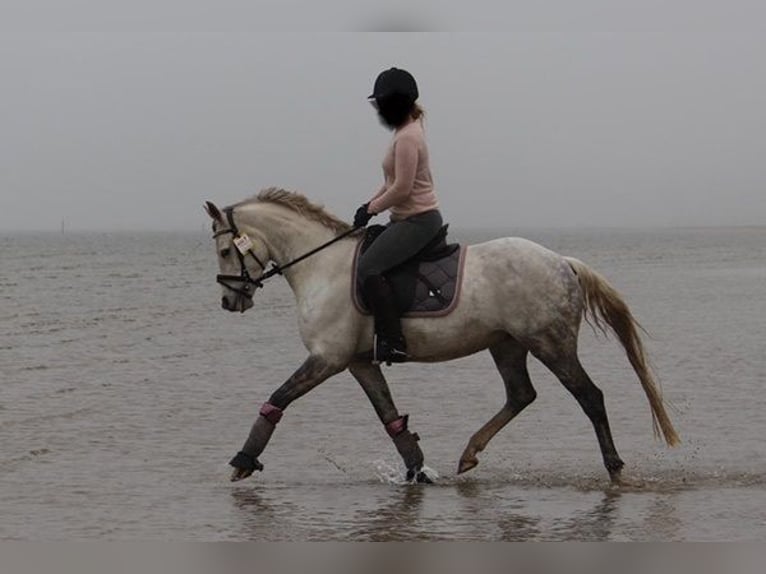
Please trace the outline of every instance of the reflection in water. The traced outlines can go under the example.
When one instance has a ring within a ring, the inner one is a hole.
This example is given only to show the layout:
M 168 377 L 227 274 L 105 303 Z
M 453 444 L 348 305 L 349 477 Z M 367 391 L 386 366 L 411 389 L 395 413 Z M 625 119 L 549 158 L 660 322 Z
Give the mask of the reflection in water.
M 539 527 L 540 518 L 528 516 L 512 513 L 503 516 L 499 519 L 497 525 L 500 529 L 502 541 L 511 542 L 522 542 L 539 540 L 542 538 L 541 531 Z
M 276 504 L 266 501 L 266 498 L 253 488 L 232 488 L 231 495 L 236 509 L 241 519 L 239 531 L 236 538 L 242 540 L 258 541 L 263 540 L 285 540 L 291 538 L 291 531 L 294 535 L 296 530 L 293 525 L 285 523 L 282 514 L 287 513 L 288 517 L 294 504 L 278 499 Z M 281 512 L 276 509 L 280 508 Z
M 606 490 L 597 505 L 587 512 L 581 512 L 562 522 L 560 526 L 552 528 L 553 539 L 558 540 L 603 541 L 610 540 L 614 525 L 619 501 L 622 495 L 618 490 Z
M 683 540 L 681 533 L 683 526 L 682 521 L 678 514 L 678 494 L 670 494 L 665 496 L 658 496 L 654 498 L 651 505 L 647 516 L 644 522 L 644 531 L 639 538 L 645 540 L 668 541 L 676 541 Z
M 466 499 L 478 498 L 482 491 L 480 483 L 474 480 L 460 480 L 455 483 L 457 493 Z
M 522 514 L 516 510 L 525 507 L 521 501 L 509 505 L 513 507 L 513 512 L 508 512 L 509 503 L 506 499 L 501 509 L 492 501 L 502 496 L 492 488 L 488 488 L 480 482 L 468 479 L 456 482 L 455 489 L 465 505 L 464 512 L 468 515 L 477 518 L 487 513 L 487 509 L 491 509 L 493 516 L 486 516 L 486 524 L 483 528 L 491 538 L 506 541 L 524 541 L 540 539 L 539 518 Z M 495 522 L 499 532 L 495 536 L 490 535 L 491 527 Z
M 523 500 L 511 506 L 506 503 L 502 505 L 489 504 L 485 501 L 477 503 L 477 508 L 491 511 L 492 515 L 486 517 L 489 524 L 495 523 L 498 529 L 500 541 L 517 542 L 548 540 L 574 540 L 597 541 L 609 540 L 614 525 L 616 512 L 621 494 L 619 491 L 607 490 L 598 500 L 594 507 L 565 519 L 557 520 L 548 526 L 541 516 L 530 511 L 530 501 Z M 457 484 L 457 493 L 468 498 L 478 498 L 488 495 L 478 482 L 467 481 Z M 490 496 L 507 498 L 507 492 L 504 488 L 501 492 L 495 492 Z M 511 512 L 502 511 L 510 507 Z M 576 497 L 577 493 L 573 492 L 571 496 Z M 535 506 L 532 500 L 531 505 Z
M 304 485 L 281 486 L 261 485 L 255 488 L 233 487 L 230 492 L 236 517 L 233 533 L 222 532 L 221 536 L 243 540 L 331 540 L 385 542 L 397 541 L 460 540 L 488 540 L 512 542 L 545 541 L 685 540 L 684 523 L 679 514 L 682 493 L 608 488 L 603 491 L 584 492 L 576 489 L 520 489 L 508 484 L 470 480 L 458 480 L 451 483 L 435 485 L 380 486 L 376 484 L 348 485 L 325 485 L 309 488 Z M 628 523 L 619 518 L 631 515 L 641 518 Z
M 424 485 L 408 485 L 391 491 L 391 499 L 374 512 L 365 511 L 360 517 L 362 522 L 356 529 L 357 539 L 367 540 L 375 542 L 427 540 L 431 537 L 418 527 L 418 516 L 424 499 L 425 491 L 428 487 Z
M 255 514 L 262 515 L 273 515 L 273 509 L 256 490 L 248 488 L 232 488 L 230 492 L 237 508 L 246 511 L 248 516 Z
M 348 499 L 342 499 L 337 507 L 320 506 L 312 495 L 301 503 L 301 498 L 294 489 L 289 492 L 271 491 L 268 496 L 253 489 L 235 488 L 230 492 L 240 519 L 240 527 L 235 538 L 245 540 L 336 540 L 379 541 L 409 541 L 430 539 L 430 535 L 419 527 L 419 514 L 427 487 L 423 485 L 409 485 L 401 488 L 391 488 L 384 491 L 385 497 L 379 507 L 381 492 L 376 488 L 371 499 L 367 500 L 370 491 L 364 488 L 360 491 L 352 491 Z M 344 515 L 348 510 L 347 505 L 358 507 L 350 516 Z
M 609 488 L 603 491 L 583 491 L 576 489 L 528 489 L 502 483 L 460 480 L 451 483 L 435 485 L 382 486 L 377 484 L 293 485 L 260 485 L 255 488 L 233 487 L 230 492 L 234 520 L 218 533 L 221 538 L 257 541 L 293 540 L 297 541 L 328 540 L 384 542 L 398 541 L 475 540 L 516 542 L 537 541 L 622 541 L 635 540 L 676 541 L 688 539 L 688 528 L 681 516 L 684 493 L 627 490 Z M 375 561 L 397 567 L 391 561 L 399 558 L 376 556 Z M 368 552 L 361 558 L 367 563 L 371 556 Z

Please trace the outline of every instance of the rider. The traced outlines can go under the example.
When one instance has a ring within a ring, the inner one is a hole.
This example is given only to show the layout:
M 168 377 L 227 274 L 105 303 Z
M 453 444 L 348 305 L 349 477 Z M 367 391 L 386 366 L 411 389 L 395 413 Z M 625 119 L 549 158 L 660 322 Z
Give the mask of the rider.
M 354 227 L 364 227 L 374 215 L 389 210 L 390 222 L 360 259 L 358 265 L 359 278 L 365 298 L 375 317 L 375 329 L 374 356 L 377 361 L 400 362 L 407 360 L 406 343 L 402 333 L 399 311 L 384 273 L 407 260 L 428 244 L 440 230 L 442 223 L 429 164 L 429 156 L 423 129 L 423 110 L 416 102 L 419 94 L 415 78 L 407 71 L 393 67 L 380 73 L 375 81 L 373 93 L 368 98 L 377 111 L 381 124 L 394 132 L 391 144 L 383 160 L 384 184 L 374 196 L 357 210 L 354 220 Z

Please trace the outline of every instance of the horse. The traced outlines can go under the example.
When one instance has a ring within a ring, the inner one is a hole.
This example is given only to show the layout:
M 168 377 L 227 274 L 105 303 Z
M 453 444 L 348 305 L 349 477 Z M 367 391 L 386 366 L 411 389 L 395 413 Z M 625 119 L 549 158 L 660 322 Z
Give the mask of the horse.
M 653 378 L 639 332 L 641 328 L 623 299 L 604 277 L 576 258 L 563 256 L 524 238 L 505 237 L 465 247 L 463 280 L 458 303 L 450 313 L 442 316 L 402 318 L 410 361 L 429 362 L 448 361 L 488 349 L 505 386 L 506 400 L 497 413 L 471 436 L 458 462 L 458 475 L 477 466 L 479 453 L 485 449 L 494 435 L 537 398 L 526 367 L 529 354 L 541 361 L 574 397 L 593 425 L 604 463 L 612 484 L 626 484 L 621 474 L 624 464 L 615 448 L 601 390 L 594 384 L 577 358 L 578 334 L 583 318 L 606 333 L 612 331 L 621 344 L 649 402 L 655 436 L 661 435 L 669 447 L 681 442 L 664 407 L 662 395 Z M 428 482 L 418 435 L 408 429 L 408 416 L 398 413 L 380 365 L 371 360 L 374 320 L 352 304 L 353 258 L 362 233 L 300 194 L 275 187 L 222 210 L 210 201 L 204 204 L 212 225 L 222 288 L 221 307 L 229 312 L 244 312 L 254 306 L 253 294 L 272 275 L 283 275 L 293 292 L 297 306 L 300 337 L 309 354 L 304 363 L 264 402 L 243 446 L 230 463 L 234 468 L 230 480 L 239 481 L 264 468 L 258 459 L 288 405 L 329 378 L 347 369 L 362 388 L 405 463 L 408 481 Z

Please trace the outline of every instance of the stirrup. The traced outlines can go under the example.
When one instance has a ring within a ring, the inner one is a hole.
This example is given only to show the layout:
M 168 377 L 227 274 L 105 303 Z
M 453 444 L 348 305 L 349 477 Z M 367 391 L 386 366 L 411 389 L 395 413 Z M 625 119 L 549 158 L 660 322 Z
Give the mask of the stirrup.
M 376 365 L 382 362 L 389 366 L 393 363 L 401 363 L 406 362 L 409 358 L 408 354 L 404 350 L 400 349 L 393 345 L 386 339 L 375 334 L 373 340 L 373 356 L 372 363 Z

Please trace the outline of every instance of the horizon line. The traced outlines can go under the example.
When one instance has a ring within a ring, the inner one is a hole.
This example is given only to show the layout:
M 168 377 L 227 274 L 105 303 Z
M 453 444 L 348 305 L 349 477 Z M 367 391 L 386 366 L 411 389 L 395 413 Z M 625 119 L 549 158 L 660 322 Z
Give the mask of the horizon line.
M 493 225 L 481 227 L 475 226 L 460 226 L 452 224 L 452 230 L 464 232 L 488 232 L 514 230 L 547 231 L 607 230 L 643 230 L 659 229 L 663 230 L 678 229 L 759 229 L 766 228 L 766 223 L 754 224 L 658 224 L 603 225 L 501 225 Z M 94 227 L 92 228 L 59 229 L 53 228 L 26 228 L 22 229 L 6 228 L 0 228 L 0 234 L 19 233 L 29 234 L 34 233 L 40 233 L 64 235 L 83 233 L 198 233 L 210 231 L 201 227 L 195 229 L 150 227 L 144 228 L 104 228 Z

